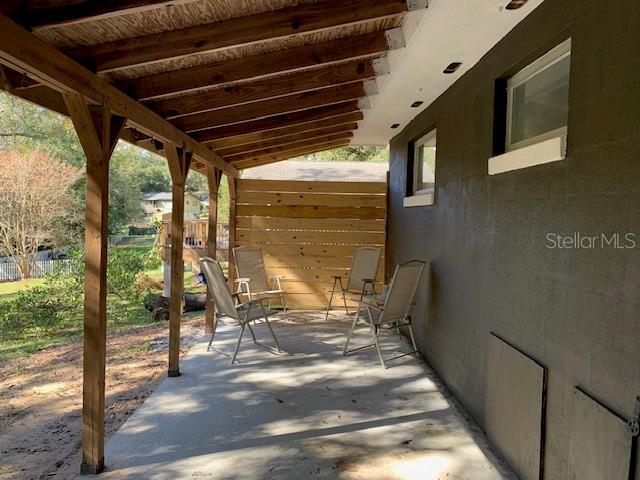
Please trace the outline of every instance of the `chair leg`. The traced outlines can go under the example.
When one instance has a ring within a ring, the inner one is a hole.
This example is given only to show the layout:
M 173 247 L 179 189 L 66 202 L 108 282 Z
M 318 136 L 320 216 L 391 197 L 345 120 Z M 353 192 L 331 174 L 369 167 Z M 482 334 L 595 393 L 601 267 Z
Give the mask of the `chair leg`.
M 214 318 L 212 331 L 211 335 L 210 340 L 207 347 L 207 351 L 209 351 L 212 344 L 217 327 L 218 321 L 218 319 L 216 315 L 214 315 Z
M 253 329 L 251 327 L 250 323 L 247 323 L 247 326 L 249 330 L 252 337 L 254 343 L 258 343 L 257 342 Z
M 386 367 L 385 363 L 381 349 L 379 340 L 378 335 L 378 327 L 374 325 L 373 330 L 373 338 L 379 358 L 381 364 L 384 369 L 386 369 Z
M 349 344 L 352 336 L 356 328 L 360 313 L 360 308 L 359 306 L 357 310 L 353 320 L 352 325 L 347 337 L 343 351 L 343 355 L 346 356 L 347 354 Z
M 241 326 L 240 332 L 237 340 L 237 344 L 230 364 L 233 365 L 237 356 L 240 346 L 243 334 L 245 327 L 246 323 L 242 323 Z
M 418 350 L 416 344 L 414 335 L 411 322 L 410 322 L 408 326 L 410 337 L 414 352 L 416 358 L 419 358 Z
M 336 279 L 334 279 L 332 290 L 330 295 L 329 304 L 328 302 L 325 318 L 325 322 L 328 321 L 328 317 L 334 294 L 336 285 Z
M 273 338 L 278 352 L 281 352 L 282 350 L 279 343 L 277 338 L 274 332 L 268 319 L 265 317 L 266 324 Z
M 349 312 L 346 300 L 346 296 L 344 288 L 342 291 L 342 296 L 345 309 L 346 313 L 346 315 L 349 315 Z
M 285 319 L 286 320 L 288 321 L 287 308 L 284 297 L 284 293 L 280 293 L 280 296 L 283 308 L 283 311 Z

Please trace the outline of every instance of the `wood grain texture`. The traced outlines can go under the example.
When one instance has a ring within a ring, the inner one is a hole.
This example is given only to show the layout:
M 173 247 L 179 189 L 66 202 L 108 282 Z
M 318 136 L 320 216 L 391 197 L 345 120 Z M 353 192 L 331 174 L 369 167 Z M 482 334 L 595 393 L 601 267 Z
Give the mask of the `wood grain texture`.
M 287 192 L 262 192 L 240 191 L 238 195 L 238 204 L 245 205 L 254 205 L 291 206 L 302 205 L 320 207 L 341 207 L 345 205 L 351 205 L 359 207 L 367 207 L 384 208 L 386 204 L 386 197 L 379 195 L 353 194 L 343 195 L 334 195 L 325 193 Z
M 296 149 L 289 150 L 279 153 L 271 154 L 235 162 L 234 168 L 240 169 L 251 168 L 297 157 L 307 155 L 313 153 L 325 151 L 345 146 L 349 144 L 349 138 L 346 139 L 333 141 L 333 142 L 310 145 Z
M 89 473 L 99 473 L 104 467 L 104 436 L 106 341 L 107 254 L 108 230 L 109 162 L 125 119 L 114 117 L 108 109 L 90 108 L 80 94 L 69 94 L 63 98 L 86 157 L 87 188 L 86 193 L 85 232 L 84 324 L 83 341 L 83 396 L 82 419 L 82 471 Z
M 406 4 L 400 0 L 381 0 L 374 2 L 367 0 L 329 0 L 322 3 L 304 5 L 207 24 L 196 25 L 189 27 L 77 48 L 67 51 L 68 55 L 91 67 L 95 72 L 106 72 L 183 56 L 235 46 L 262 42 L 273 39 L 280 39 L 307 32 L 316 31 L 373 20 L 379 18 L 401 16 L 406 10 Z
M 246 57 L 225 60 L 126 80 L 125 85 L 136 99 L 157 99 L 181 93 L 186 93 L 243 82 L 263 80 L 278 74 L 298 72 L 302 75 L 305 70 L 335 66 L 337 63 L 356 59 L 360 61 L 381 56 L 388 50 L 387 40 L 382 30 L 367 34 L 344 38 Z
M 219 127 L 212 128 L 192 133 L 191 136 L 199 142 L 206 142 L 235 137 L 247 134 L 254 134 L 258 132 L 265 132 L 277 129 L 294 126 L 298 126 L 321 120 L 329 120 L 351 114 L 362 115 L 359 108 L 357 101 L 348 101 L 335 105 L 331 105 L 319 107 L 312 109 L 289 113 L 261 119 Z
M 302 133 L 336 127 L 347 124 L 353 124 L 363 119 L 364 115 L 360 112 L 353 112 L 322 120 L 314 121 L 292 126 L 278 128 L 266 131 L 261 131 L 205 142 L 209 147 L 216 151 L 257 143 L 280 138 L 285 138 Z
M 358 99 L 367 96 L 362 82 L 358 82 L 344 86 L 332 87 L 272 99 L 264 100 L 252 103 L 174 118 L 170 121 L 180 129 L 190 132 L 254 120 L 260 118 L 273 116 L 325 106 Z
M 222 176 L 222 172 L 214 167 L 207 165 L 206 174 L 208 187 L 209 199 L 207 225 L 206 256 L 217 259 L 217 235 L 218 193 L 219 187 Z M 210 334 L 213 330 L 214 318 L 215 314 L 213 301 L 211 296 L 207 294 L 206 304 L 205 327 L 205 333 Z
M 385 219 L 385 209 L 370 207 L 329 207 L 307 206 L 274 206 L 252 205 L 237 205 L 238 216 L 250 216 L 254 215 L 280 217 L 301 218 L 335 218 L 358 219 Z
M 526 480 L 541 480 L 542 469 L 543 441 L 544 436 L 543 423 L 545 412 L 546 384 L 546 369 L 495 335 L 490 333 L 488 340 L 486 371 L 487 375 L 485 391 L 485 427 L 489 438 L 502 454 L 519 478 Z
M 218 154 L 224 158 L 239 155 L 252 155 L 256 152 L 260 152 L 273 148 L 292 147 L 294 148 L 302 142 L 309 142 L 324 138 L 330 138 L 334 135 L 343 135 L 343 138 L 352 138 L 354 130 L 358 128 L 358 123 L 347 124 L 334 126 L 322 129 L 309 131 L 283 137 L 278 137 L 258 142 L 217 150 Z
M 385 224 L 384 220 L 353 219 L 329 218 L 293 218 L 271 217 L 237 217 L 236 226 L 238 229 L 261 230 L 286 230 L 325 231 L 349 231 L 372 232 L 385 232 Z
M 252 163 L 254 161 L 260 161 L 270 156 L 275 156 L 280 157 L 294 151 L 291 157 L 299 155 L 301 151 L 305 152 L 314 148 L 338 142 L 345 143 L 349 143 L 349 139 L 353 137 L 353 132 L 341 130 L 339 132 L 327 135 L 317 136 L 310 134 L 305 134 L 303 139 L 290 143 L 268 147 L 253 151 L 234 155 L 229 155 L 223 158 L 233 165 L 238 164 Z
M 362 81 L 374 79 L 376 75 L 373 67 L 370 61 L 357 61 L 324 68 L 319 68 L 247 82 L 244 82 L 213 89 L 202 90 L 190 93 L 157 100 L 146 101 L 144 104 L 163 117 L 168 118 L 173 118 L 185 115 L 238 105 L 305 92 Z
M 571 479 L 590 480 L 628 480 L 631 466 L 632 438 L 627 428 L 627 422 L 578 388 L 574 388 L 572 392 L 572 407 L 573 417 L 569 434 L 569 474 Z
M 387 191 L 386 184 L 381 182 L 359 182 L 315 181 L 306 181 L 296 182 L 277 180 L 268 180 L 238 179 L 238 191 L 247 191 L 282 192 L 333 193 L 348 193 L 374 195 L 377 194 L 386 195 Z

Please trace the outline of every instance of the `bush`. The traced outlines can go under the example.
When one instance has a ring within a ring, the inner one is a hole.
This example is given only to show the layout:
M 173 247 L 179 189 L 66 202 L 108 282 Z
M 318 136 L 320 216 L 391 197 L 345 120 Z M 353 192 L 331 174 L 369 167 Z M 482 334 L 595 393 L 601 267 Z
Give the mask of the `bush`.
M 44 281 L 41 285 L 18 292 L 11 301 L 0 302 L 0 341 L 31 338 L 46 333 L 60 333 L 66 330 L 80 330 L 82 326 L 84 299 L 84 253 L 80 249 L 69 253 L 71 264 L 66 271 L 58 270 L 46 276 Z M 145 270 L 159 267 L 159 252 L 133 248 L 111 248 L 108 257 L 107 293 L 109 298 L 107 305 L 107 314 L 110 325 L 120 325 L 128 321 L 132 308 L 143 309 L 143 302 L 149 292 L 150 285 L 141 279 Z

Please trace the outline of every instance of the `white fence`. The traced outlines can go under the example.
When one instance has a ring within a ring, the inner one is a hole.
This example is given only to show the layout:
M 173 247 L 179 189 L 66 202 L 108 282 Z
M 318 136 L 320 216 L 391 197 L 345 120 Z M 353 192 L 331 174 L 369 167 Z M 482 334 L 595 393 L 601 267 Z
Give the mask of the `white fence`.
M 57 267 L 68 273 L 71 266 L 71 261 L 67 259 L 60 259 L 56 260 L 50 259 L 36 261 L 32 271 L 32 277 L 37 278 L 43 277 L 46 273 L 52 273 Z M 0 282 L 5 281 L 21 280 L 21 276 L 18 267 L 14 261 L 5 261 L 0 263 Z

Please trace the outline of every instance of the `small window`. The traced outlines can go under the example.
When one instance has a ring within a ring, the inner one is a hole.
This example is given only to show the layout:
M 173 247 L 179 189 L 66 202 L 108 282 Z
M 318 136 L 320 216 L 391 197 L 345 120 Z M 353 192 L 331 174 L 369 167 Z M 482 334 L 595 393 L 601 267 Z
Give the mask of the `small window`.
M 404 206 L 412 206 L 431 205 L 434 203 L 436 164 L 436 129 L 426 135 L 415 141 L 413 145 L 413 157 L 409 171 L 411 182 L 409 194 L 405 199 Z
M 507 84 L 507 118 L 506 151 L 512 150 L 566 134 L 567 130 L 571 41 L 569 39 L 540 58 L 510 78 Z

